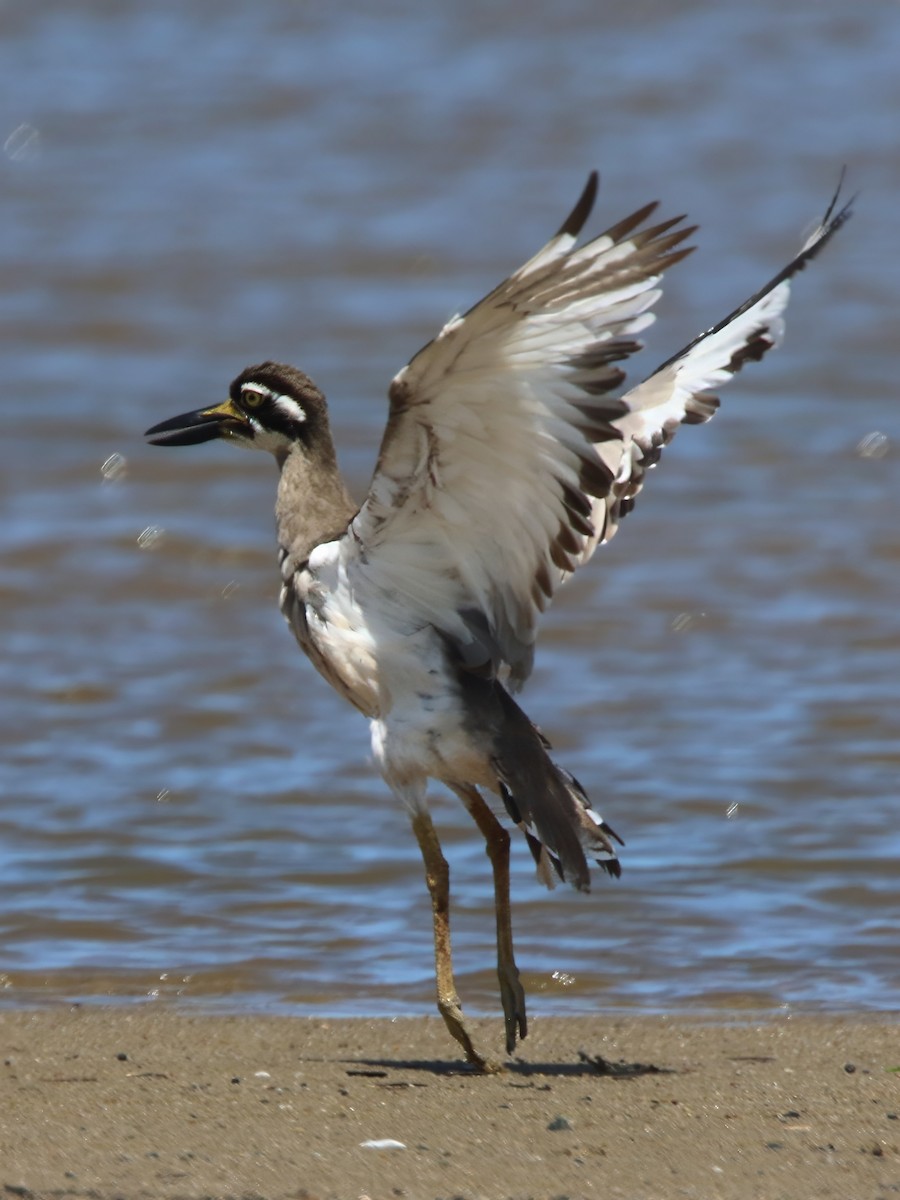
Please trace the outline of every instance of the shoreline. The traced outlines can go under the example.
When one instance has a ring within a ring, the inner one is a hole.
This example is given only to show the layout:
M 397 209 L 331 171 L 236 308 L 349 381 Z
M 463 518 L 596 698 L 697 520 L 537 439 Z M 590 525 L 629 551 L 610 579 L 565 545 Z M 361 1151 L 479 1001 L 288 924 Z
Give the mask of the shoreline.
M 207 1015 L 170 1008 L 92 1005 L 0 1011 L 0 1194 L 27 1197 L 153 1198 L 254 1197 L 266 1200 L 375 1200 L 395 1196 L 418 1200 L 523 1200 L 527 1197 L 618 1197 L 633 1200 L 688 1196 L 762 1200 L 895 1195 L 900 1177 L 900 1014 L 788 1015 L 763 1019 L 743 1011 L 711 1017 L 643 1016 L 539 1017 L 503 1074 L 480 1078 L 462 1068 L 440 1017 L 385 1019 Z M 503 1022 L 479 1017 L 472 1022 L 482 1050 L 499 1054 Z

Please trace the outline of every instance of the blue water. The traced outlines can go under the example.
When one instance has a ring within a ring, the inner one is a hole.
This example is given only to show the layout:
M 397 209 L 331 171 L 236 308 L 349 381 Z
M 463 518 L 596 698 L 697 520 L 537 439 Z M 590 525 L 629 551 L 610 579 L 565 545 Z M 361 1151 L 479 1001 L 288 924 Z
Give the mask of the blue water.
M 452 312 L 469 305 L 540 245 L 568 210 L 592 166 L 604 173 L 598 229 L 651 198 L 701 224 L 696 255 L 669 276 L 644 371 L 735 305 L 791 256 L 827 201 L 843 162 L 860 194 L 855 219 L 795 287 L 785 348 L 732 383 L 711 426 L 683 431 L 618 536 L 556 602 L 524 703 L 627 844 L 620 883 L 599 879 L 592 897 L 541 890 L 522 844 L 513 870 L 519 959 L 536 1011 L 895 1007 L 898 983 L 900 648 L 898 478 L 900 9 L 889 3 L 627 5 L 391 5 L 382 10 L 226 3 L 0 6 L 0 328 L 2 332 L 0 767 L 0 981 L 10 1004 L 93 996 L 341 1014 L 429 1012 L 432 981 L 428 907 L 414 838 L 369 761 L 367 729 L 300 659 L 276 610 L 271 463 L 218 446 L 168 453 L 142 445 L 143 428 L 219 397 L 242 366 L 271 356 L 300 363 L 329 393 L 344 469 L 363 495 L 385 417 L 387 381 Z M 476 1011 L 496 1011 L 489 874 L 478 835 L 453 799 L 434 800 L 453 875 L 457 967 L 464 997 Z

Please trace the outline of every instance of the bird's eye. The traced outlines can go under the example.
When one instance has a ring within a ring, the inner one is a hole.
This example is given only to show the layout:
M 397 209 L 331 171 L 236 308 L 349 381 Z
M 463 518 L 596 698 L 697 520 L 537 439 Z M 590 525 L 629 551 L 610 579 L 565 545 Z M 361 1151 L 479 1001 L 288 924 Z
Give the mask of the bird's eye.
M 241 400 L 244 406 L 249 409 L 255 409 L 261 406 L 269 394 L 268 390 L 255 385 L 248 384 L 241 388 Z

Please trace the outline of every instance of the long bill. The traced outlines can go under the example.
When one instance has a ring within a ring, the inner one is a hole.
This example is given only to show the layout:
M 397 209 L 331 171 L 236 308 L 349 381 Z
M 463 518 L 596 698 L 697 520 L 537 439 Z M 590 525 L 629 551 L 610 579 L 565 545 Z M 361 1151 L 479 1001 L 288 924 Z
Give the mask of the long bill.
M 146 431 L 145 436 L 153 445 L 178 446 L 197 444 L 238 433 L 248 428 L 247 418 L 237 410 L 230 399 L 219 405 L 182 414 L 157 424 Z

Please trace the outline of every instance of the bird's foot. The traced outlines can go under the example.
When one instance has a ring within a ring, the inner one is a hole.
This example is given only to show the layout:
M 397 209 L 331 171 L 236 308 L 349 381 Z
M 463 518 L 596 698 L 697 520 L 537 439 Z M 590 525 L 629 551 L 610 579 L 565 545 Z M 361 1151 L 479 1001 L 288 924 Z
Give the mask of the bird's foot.
M 524 1039 L 527 1035 L 527 1025 L 525 993 L 514 963 L 508 970 L 498 969 L 500 992 L 504 1015 L 507 1053 L 512 1054 L 519 1039 Z
M 439 997 L 438 1008 L 450 1033 L 463 1048 L 467 1063 L 476 1074 L 497 1074 L 504 1069 L 502 1064 L 480 1054 L 477 1050 L 464 1018 L 459 999 L 455 995 L 450 997 Z

